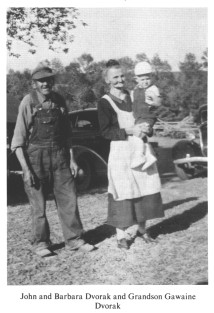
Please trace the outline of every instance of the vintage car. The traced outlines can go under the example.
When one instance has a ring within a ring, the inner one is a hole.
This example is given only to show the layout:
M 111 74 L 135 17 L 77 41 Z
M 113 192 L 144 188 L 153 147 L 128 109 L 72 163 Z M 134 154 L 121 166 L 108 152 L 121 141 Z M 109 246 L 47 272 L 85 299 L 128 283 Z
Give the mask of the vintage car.
M 98 119 L 98 114 L 96 108 L 89 108 L 91 109 L 79 110 L 70 112 L 69 114 L 73 130 L 72 144 L 76 160 L 78 165 L 83 171 L 83 175 L 79 175 L 77 178 L 77 186 L 79 190 L 83 190 L 88 189 L 92 182 L 98 178 L 106 176 L 107 170 L 107 164 L 110 147 L 110 141 L 104 139 L 101 135 Z
M 9 94 L 7 96 L 7 168 L 8 178 L 10 175 L 10 173 L 20 174 L 21 172 L 21 168 L 15 154 L 11 152 L 10 148 L 16 120 L 18 112 L 18 108 L 17 103 L 19 103 L 19 99 L 18 99 L 13 96 Z
M 207 105 L 202 105 L 199 109 L 196 121 L 198 125 L 197 130 L 198 128 L 198 134 L 189 133 L 189 140 L 182 140 L 176 143 L 172 149 L 172 157 L 177 175 L 183 180 L 189 179 L 206 172 L 207 170 L 208 159 L 207 154 Z

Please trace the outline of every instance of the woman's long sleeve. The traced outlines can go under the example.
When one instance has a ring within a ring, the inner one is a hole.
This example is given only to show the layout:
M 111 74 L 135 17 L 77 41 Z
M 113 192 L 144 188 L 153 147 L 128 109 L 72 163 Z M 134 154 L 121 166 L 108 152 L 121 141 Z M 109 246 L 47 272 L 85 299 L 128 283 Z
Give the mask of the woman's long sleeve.
M 125 140 L 127 137 L 125 130 L 126 129 L 120 129 L 118 122 L 116 113 L 114 111 L 106 99 L 101 99 L 98 104 L 98 117 L 102 135 L 105 138 L 109 140 Z

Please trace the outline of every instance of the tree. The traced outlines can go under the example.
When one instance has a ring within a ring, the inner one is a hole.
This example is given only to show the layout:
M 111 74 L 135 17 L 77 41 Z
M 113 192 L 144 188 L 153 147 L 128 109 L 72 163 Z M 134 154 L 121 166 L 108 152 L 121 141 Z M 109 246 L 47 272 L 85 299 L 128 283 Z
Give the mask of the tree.
M 181 72 L 178 78 L 178 84 L 176 90 L 176 101 L 182 110 L 183 114 L 185 113 L 186 115 L 191 112 L 194 116 L 197 111 L 199 107 L 207 102 L 207 72 L 202 70 L 202 65 L 196 59 L 195 55 L 191 53 L 187 53 L 185 57 L 184 61 L 180 63 L 179 67 Z
M 165 60 L 161 60 L 161 59 L 158 54 L 155 54 L 151 60 L 151 64 L 153 68 L 155 73 L 154 75 L 156 79 L 156 83 L 160 90 L 162 98 L 162 102 L 163 106 L 167 107 L 171 107 L 172 101 L 171 103 L 170 94 L 171 92 L 175 83 L 175 79 L 173 74 L 171 71 L 171 67 L 169 63 Z M 164 111 L 165 113 L 168 111 Z
M 58 75 L 57 76 L 57 82 L 56 87 L 59 92 L 67 99 L 68 99 L 68 108 L 71 109 L 73 104 L 72 102 L 75 101 L 75 94 L 76 92 L 82 84 L 82 76 L 79 63 L 75 62 L 71 62 L 67 67 L 66 65 L 64 72 Z M 77 108 L 76 106 L 75 104 L 75 108 Z
M 7 94 L 9 94 L 15 97 L 20 100 L 24 97 L 24 95 L 28 93 L 31 89 L 31 75 L 30 70 L 26 70 L 22 73 L 18 71 L 10 70 L 7 76 Z
M 180 62 L 179 68 L 181 72 L 183 72 L 186 76 L 187 77 L 191 78 L 193 76 L 201 69 L 202 65 L 196 61 L 196 56 L 193 54 L 191 53 L 187 53 L 185 57 L 184 62 Z
M 157 54 L 156 53 L 152 59 L 151 58 L 151 63 L 153 67 L 156 72 L 169 72 L 171 71 L 171 67 L 167 61 L 165 59 L 164 61 L 160 59 L 159 55 Z
M 20 57 L 20 55 L 13 50 L 14 41 L 24 42 L 29 47 L 28 52 L 35 54 L 37 50 L 35 39 L 36 35 L 39 34 L 48 42 L 49 49 L 58 52 L 68 53 L 69 49 L 68 45 L 75 39 L 72 32 L 76 27 L 79 14 L 78 9 L 74 8 L 61 8 L 63 7 L 55 8 L 44 8 L 10 7 L 7 12 L 7 47 L 10 56 Z M 81 20 L 80 23 L 84 26 L 88 25 Z
M 53 70 L 55 73 L 60 74 L 58 73 L 62 73 L 64 72 L 64 68 L 62 63 L 60 59 L 56 58 L 54 58 L 51 62 L 50 66 Z
M 105 67 L 106 61 L 101 61 L 99 62 L 92 62 L 88 68 L 86 74 L 86 78 L 90 85 L 97 99 L 99 99 L 107 92 L 108 88 L 104 80 L 103 75 L 103 71 Z
M 144 53 L 140 53 L 136 55 L 136 63 L 139 62 L 145 61 L 149 61 L 149 60 L 146 54 Z
M 207 70 L 208 68 L 208 49 L 207 49 L 203 52 L 203 56 L 201 57 L 202 61 L 202 65 L 203 69 Z
M 79 62 L 80 66 L 81 69 L 83 73 L 86 73 L 87 70 L 90 65 L 93 61 L 93 57 L 89 54 L 85 53 L 81 55 L 77 60 Z
M 47 59 L 40 61 L 37 66 L 41 66 L 42 68 L 42 66 L 51 67 L 51 62 Z
M 93 96 L 91 90 L 90 92 L 91 86 L 86 77 L 86 74 L 82 72 L 80 65 L 78 62 L 72 62 L 67 66 L 65 67 L 65 71 L 57 75 L 57 82 L 56 86 L 55 86 L 58 92 L 59 92 L 65 97 L 68 109 L 70 110 L 75 109 L 77 109 L 81 107 L 86 107 L 86 101 L 92 101 Z

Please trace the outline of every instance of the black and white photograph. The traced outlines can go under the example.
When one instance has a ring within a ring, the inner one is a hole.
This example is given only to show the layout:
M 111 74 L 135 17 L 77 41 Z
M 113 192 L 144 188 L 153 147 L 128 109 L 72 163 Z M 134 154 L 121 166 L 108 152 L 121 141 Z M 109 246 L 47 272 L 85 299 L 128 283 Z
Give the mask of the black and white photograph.
M 49 302 L 54 313 L 56 303 L 69 304 L 71 310 L 84 308 L 89 312 L 100 310 L 117 310 L 121 312 L 142 311 L 151 305 L 157 308 L 165 303 L 176 311 L 177 303 L 189 310 L 199 302 L 198 287 L 203 294 L 210 294 L 210 263 L 208 268 L 208 53 L 208 8 L 205 1 L 204 6 L 145 6 L 141 4 L 134 6 L 128 1 L 116 1 L 111 6 L 77 2 L 45 4 L 38 6 L 31 1 L 25 5 L 8 5 L 4 10 L 6 25 L 6 45 L 3 49 L 7 55 L 6 64 L 6 93 L 5 97 L 6 121 L 7 154 L 6 159 L 6 257 L 7 261 L 6 288 L 16 288 L 15 298 L 19 308 L 44 302 L 46 311 Z

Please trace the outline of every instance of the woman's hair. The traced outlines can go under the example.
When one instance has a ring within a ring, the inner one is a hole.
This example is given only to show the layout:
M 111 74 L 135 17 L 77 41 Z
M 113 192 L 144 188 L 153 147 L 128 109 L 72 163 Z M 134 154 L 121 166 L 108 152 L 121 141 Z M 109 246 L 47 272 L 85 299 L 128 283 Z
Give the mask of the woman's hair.
M 114 68 L 121 68 L 121 67 L 120 63 L 117 60 L 111 59 L 106 63 L 105 68 L 103 72 L 103 77 L 106 82 L 107 83 L 108 83 L 107 78 L 107 76 L 109 69 Z
M 120 67 L 120 64 L 117 60 L 111 59 L 106 63 L 106 68 L 116 67 Z

